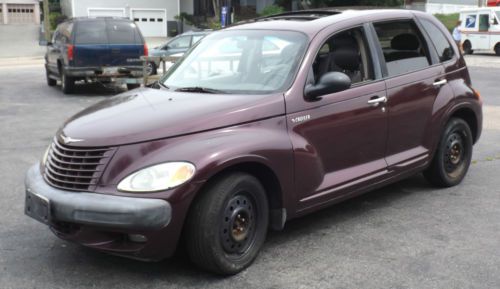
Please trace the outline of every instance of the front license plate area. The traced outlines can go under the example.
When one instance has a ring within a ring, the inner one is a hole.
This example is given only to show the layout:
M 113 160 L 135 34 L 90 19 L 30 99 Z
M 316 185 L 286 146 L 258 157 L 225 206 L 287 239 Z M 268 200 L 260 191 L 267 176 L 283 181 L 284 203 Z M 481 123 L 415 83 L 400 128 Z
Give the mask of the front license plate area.
M 37 194 L 26 191 L 25 211 L 26 215 L 31 217 L 40 222 L 48 225 L 51 219 L 50 212 L 50 204 L 49 200 Z

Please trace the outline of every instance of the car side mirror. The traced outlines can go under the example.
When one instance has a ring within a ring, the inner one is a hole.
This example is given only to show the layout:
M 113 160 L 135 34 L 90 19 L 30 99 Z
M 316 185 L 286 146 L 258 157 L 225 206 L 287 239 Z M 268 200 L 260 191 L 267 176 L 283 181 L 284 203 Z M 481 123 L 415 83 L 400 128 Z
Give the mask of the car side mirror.
M 318 83 L 314 85 L 310 85 L 306 86 L 305 91 L 305 98 L 312 101 L 317 100 L 320 96 L 333 93 L 339 92 L 347 89 L 351 87 L 351 81 L 350 77 L 345 74 L 341 72 L 328 72 L 319 79 Z

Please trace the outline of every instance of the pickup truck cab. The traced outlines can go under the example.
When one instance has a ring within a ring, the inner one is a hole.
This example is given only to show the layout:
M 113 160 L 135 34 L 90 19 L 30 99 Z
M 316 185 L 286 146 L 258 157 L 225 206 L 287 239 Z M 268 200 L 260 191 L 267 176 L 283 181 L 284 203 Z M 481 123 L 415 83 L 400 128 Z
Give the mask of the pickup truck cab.
M 87 18 L 87 17 L 71 19 L 59 24 L 53 36 L 52 41 L 48 43 L 45 58 L 46 77 L 48 86 L 55 86 L 60 79 L 63 93 L 72 93 L 75 86 L 75 81 L 82 80 L 88 80 L 102 82 L 121 80 L 126 83 L 128 88 L 138 88 L 143 69 L 140 57 L 148 54 L 148 50 L 140 31 L 136 25 L 128 19 L 108 17 Z
M 227 28 L 208 35 L 175 64 L 159 82 L 157 88 L 141 88 L 107 99 L 84 110 L 69 119 L 56 134 L 40 163 L 29 169 L 26 178 L 26 214 L 49 226 L 57 236 L 102 251 L 137 259 L 157 260 L 173 255 L 179 240 L 183 242 L 192 261 L 202 268 L 220 274 L 235 274 L 250 265 L 264 243 L 268 229 L 281 230 L 287 221 L 421 172 L 432 184 L 443 188 L 458 185 L 465 177 L 471 161 L 473 145 L 480 137 L 482 125 L 482 103 L 479 93 L 473 89 L 464 59 L 446 28 L 431 15 L 415 11 L 395 10 L 339 11 L 313 10 L 274 15 Z
M 462 36 L 463 49 L 465 54 L 471 54 L 474 52 L 493 52 L 500 56 L 500 7 L 490 8 L 485 7 L 483 8 L 461 10 L 460 15 L 461 25 L 460 29 Z

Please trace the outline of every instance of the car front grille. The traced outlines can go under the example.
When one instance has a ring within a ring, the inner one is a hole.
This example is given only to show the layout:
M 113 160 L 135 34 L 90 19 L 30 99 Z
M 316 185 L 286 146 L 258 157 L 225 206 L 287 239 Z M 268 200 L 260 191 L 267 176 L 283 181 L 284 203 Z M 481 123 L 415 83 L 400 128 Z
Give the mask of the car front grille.
M 51 145 L 45 165 L 44 172 L 44 177 L 47 183 L 51 186 L 67 190 L 82 191 L 93 191 L 97 185 L 102 173 L 108 162 L 114 153 L 115 149 L 110 147 L 98 147 L 94 148 L 74 147 L 61 144 L 56 138 Z

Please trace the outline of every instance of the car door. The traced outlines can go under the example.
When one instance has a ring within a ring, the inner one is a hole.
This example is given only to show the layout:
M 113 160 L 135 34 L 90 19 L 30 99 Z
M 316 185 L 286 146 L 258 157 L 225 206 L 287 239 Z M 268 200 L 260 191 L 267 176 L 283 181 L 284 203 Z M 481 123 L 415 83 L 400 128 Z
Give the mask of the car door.
M 299 212 L 323 205 L 344 195 L 354 192 L 370 182 L 377 182 L 386 174 L 385 149 L 387 134 L 387 118 L 385 104 L 386 89 L 384 81 L 380 79 L 380 73 L 374 59 L 373 50 L 366 36 L 366 27 L 358 26 L 335 33 L 335 28 L 329 28 L 329 34 L 325 35 L 321 44 L 316 46 L 314 61 L 310 65 L 306 87 L 317 84 L 322 76 L 330 72 L 343 72 L 351 78 L 352 84 L 350 88 L 339 92 L 323 95 L 313 100 L 307 100 L 302 92 L 302 103 L 298 106 L 292 103 L 287 104 L 287 108 L 290 112 L 288 116 L 288 125 L 295 157 L 295 183 Z
M 430 42 L 420 30 L 413 18 L 373 23 L 377 43 L 381 56 L 383 72 L 387 89 L 388 129 L 387 147 L 385 153 L 389 171 L 396 174 L 421 167 L 428 161 L 431 144 L 426 141 L 431 127 L 431 123 L 435 101 L 442 88 L 446 83 L 443 66 L 436 60 L 436 56 L 427 44 Z
M 490 35 L 489 31 L 490 25 L 490 12 L 486 11 L 478 13 L 478 26 L 479 34 L 477 37 L 477 45 L 475 48 L 479 49 L 486 50 L 490 49 Z

